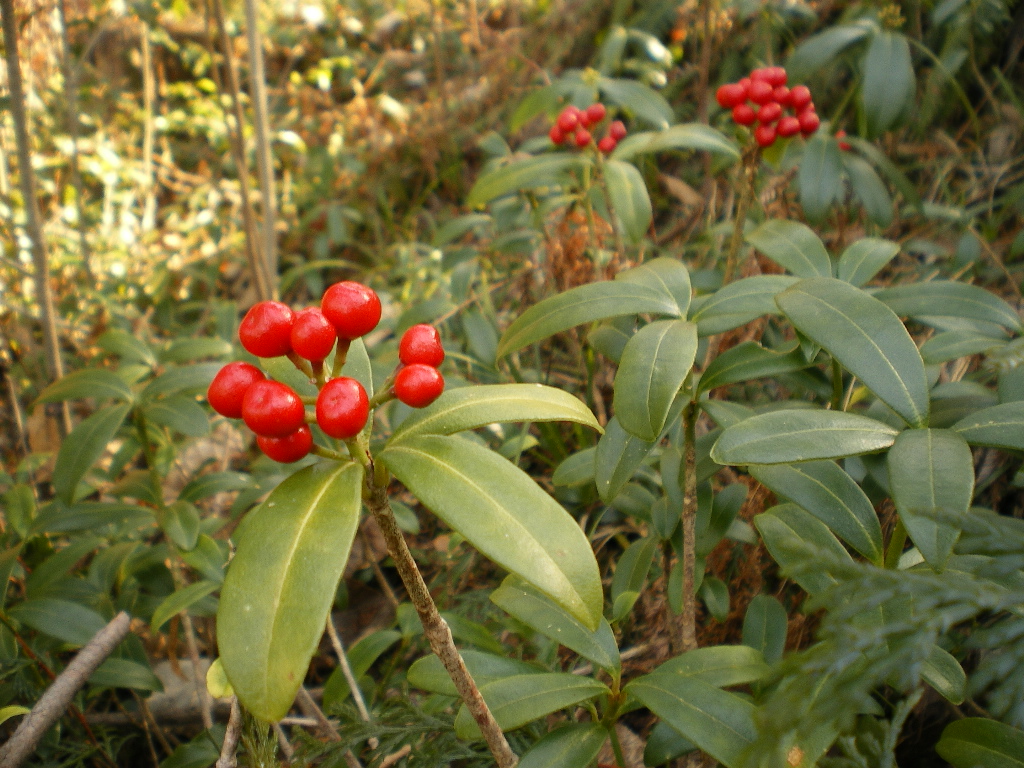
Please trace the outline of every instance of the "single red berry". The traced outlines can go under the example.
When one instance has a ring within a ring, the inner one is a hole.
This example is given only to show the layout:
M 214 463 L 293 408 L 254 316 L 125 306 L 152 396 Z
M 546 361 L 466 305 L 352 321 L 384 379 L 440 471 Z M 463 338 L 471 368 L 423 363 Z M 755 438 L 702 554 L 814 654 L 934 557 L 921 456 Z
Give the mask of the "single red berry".
M 838 146 L 840 150 L 845 151 L 850 151 L 852 147 L 850 143 L 844 140 L 847 134 L 846 134 L 845 130 L 839 130 L 835 135 L 838 142 Z
M 580 127 L 576 131 L 574 138 L 576 146 L 581 148 L 589 145 L 592 141 L 592 136 L 590 132 L 584 128 Z
M 784 85 L 776 87 L 773 92 L 772 100 L 785 107 L 790 105 L 790 91 L 788 87 Z
M 439 333 L 433 326 L 426 324 L 419 324 L 411 327 L 403 334 L 399 346 L 399 358 L 402 363 L 408 365 L 417 363 L 436 367 L 440 366 L 445 357 Z
M 577 128 L 579 121 L 578 111 L 571 107 L 566 107 L 559 115 L 556 122 L 557 127 L 565 134 L 571 133 Z
M 356 436 L 366 424 L 369 413 L 369 402 L 365 389 L 357 380 L 345 376 L 330 380 L 321 390 L 316 400 L 316 420 L 321 429 L 329 436 L 340 439 L 349 439 Z
M 321 303 L 321 308 L 324 315 L 334 327 L 339 338 L 350 340 L 361 337 L 374 329 L 380 320 L 382 311 L 380 299 L 374 291 L 369 287 L 353 281 L 343 281 L 330 286 L 324 294 Z
M 269 437 L 283 437 L 297 430 L 305 421 L 305 411 L 302 401 L 294 390 L 285 384 L 270 379 L 252 384 L 246 392 L 242 400 L 242 416 L 247 426 L 258 435 Z
M 770 73 L 770 68 L 766 67 L 761 68 L 757 68 L 751 71 L 749 77 L 752 82 L 758 81 L 769 82 Z
M 740 125 L 750 125 L 756 120 L 756 113 L 750 105 L 744 103 L 733 108 L 732 113 L 733 120 Z
M 720 106 L 727 109 L 731 109 L 740 104 L 744 103 L 747 98 L 747 89 L 738 83 L 729 83 L 719 87 L 716 93 L 716 100 Z
M 230 418 L 242 418 L 242 399 L 250 386 L 266 378 L 262 371 L 248 363 L 237 361 L 227 364 L 218 372 L 209 386 L 207 393 L 207 399 L 210 405 L 217 413 Z
M 436 400 L 442 393 L 444 389 L 444 378 L 436 368 L 421 364 L 413 364 L 402 368 L 397 374 L 394 385 L 395 395 L 399 401 L 414 408 L 423 408 Z
M 745 93 L 748 93 L 752 80 L 750 77 L 744 77 L 739 80 L 738 83 L 744 90 Z
M 766 70 L 765 80 L 774 87 L 786 86 L 788 75 L 784 67 L 778 66 L 767 67 Z
M 548 135 L 552 142 L 557 145 L 561 145 L 565 141 L 566 137 L 565 133 L 560 128 L 556 123 L 550 128 Z
M 243 347 L 252 354 L 258 357 L 269 358 L 288 354 L 291 350 L 290 337 L 294 314 L 287 305 L 274 301 L 262 301 L 251 307 L 241 322 L 239 329 L 239 337 Z
M 308 455 L 313 445 L 312 433 L 308 425 L 304 424 L 292 433 L 282 437 L 275 437 L 257 436 L 257 444 L 264 454 L 275 461 L 282 463 L 293 463 Z
M 778 136 L 785 138 L 791 137 L 800 132 L 800 123 L 798 118 L 791 115 L 780 118 L 777 127 Z
M 605 118 L 607 111 L 604 105 L 598 102 L 590 105 L 586 108 L 585 113 L 586 118 L 589 125 L 594 125 L 600 122 Z
M 790 91 L 790 106 L 796 111 L 800 111 L 812 102 L 812 96 L 808 87 L 804 85 L 796 85 Z
M 771 101 L 775 89 L 768 82 L 761 80 L 753 80 L 748 90 L 748 98 L 756 104 L 763 105 Z
M 782 107 L 776 102 L 770 101 L 759 109 L 757 115 L 757 122 L 764 124 L 775 123 L 782 115 Z
M 296 313 L 291 332 L 291 345 L 294 352 L 301 357 L 312 362 L 321 362 L 328 357 L 335 344 L 337 336 L 334 327 L 318 307 L 308 307 Z
M 605 154 L 610 154 L 617 147 L 617 141 L 609 135 L 602 138 L 598 143 L 598 149 Z
M 777 133 L 776 127 L 771 124 L 762 124 L 757 126 L 754 132 L 754 136 L 755 140 L 760 147 L 765 148 L 769 147 L 775 142 Z
M 806 110 L 799 115 L 798 119 L 800 124 L 801 132 L 805 137 L 814 133 L 820 127 L 820 120 L 817 114 L 812 110 Z
M 608 135 L 618 142 L 625 138 L 627 134 L 627 129 L 622 121 L 616 120 L 609 125 L 608 131 Z

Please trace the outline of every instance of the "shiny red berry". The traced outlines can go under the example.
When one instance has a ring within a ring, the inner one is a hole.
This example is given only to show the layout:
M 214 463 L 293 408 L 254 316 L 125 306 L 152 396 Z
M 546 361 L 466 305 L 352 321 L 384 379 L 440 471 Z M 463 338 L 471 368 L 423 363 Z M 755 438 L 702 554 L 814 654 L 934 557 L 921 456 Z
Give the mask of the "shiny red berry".
M 716 92 L 716 99 L 719 105 L 726 109 L 731 109 L 740 104 L 744 103 L 747 98 L 747 89 L 738 83 L 729 83 L 719 87 Z
M 592 136 L 590 132 L 584 128 L 581 127 L 577 129 L 574 138 L 576 146 L 582 148 L 588 146 L 592 141 Z
M 340 439 L 349 439 L 356 436 L 366 424 L 369 413 L 369 402 L 366 391 L 357 380 L 345 376 L 330 380 L 321 390 L 316 400 L 316 420 L 321 429 L 329 436 Z
M 403 334 L 399 346 L 399 359 L 405 366 L 418 363 L 436 367 L 440 366 L 445 357 L 439 333 L 433 326 L 426 324 L 419 324 L 411 327 Z
M 251 307 L 241 322 L 239 329 L 239 337 L 243 347 L 252 354 L 258 357 L 267 358 L 285 355 L 291 351 L 290 337 L 294 314 L 287 305 L 274 301 L 262 301 Z
M 230 418 L 242 418 L 242 400 L 249 387 L 258 382 L 265 380 L 265 376 L 261 370 L 248 363 L 237 361 L 226 365 L 218 372 L 209 386 L 207 393 L 207 398 L 210 405 L 217 413 Z
M 749 105 L 744 103 L 733 108 L 732 113 L 733 120 L 740 125 L 751 125 L 756 119 L 756 111 Z
M 282 437 L 275 437 L 257 436 L 257 444 L 264 454 L 275 461 L 282 463 L 292 463 L 305 457 L 311 451 L 313 444 L 312 434 L 308 425 L 304 424 L 292 433 Z
M 801 133 L 806 137 L 816 132 L 820 125 L 820 119 L 816 113 L 812 110 L 806 110 L 800 114 L 798 118 L 800 125 Z
M 427 365 L 419 364 L 413 364 L 402 368 L 397 374 L 394 385 L 395 395 L 399 401 L 414 408 L 423 408 L 436 400 L 444 390 L 444 378 L 437 369 Z
M 573 107 L 566 107 L 560 114 L 556 121 L 556 126 L 565 134 L 571 133 L 577 128 L 579 121 L 579 111 Z
M 548 134 L 549 137 L 552 142 L 557 145 L 561 145 L 565 141 L 566 137 L 565 133 L 560 128 L 557 124 L 551 127 Z
M 775 89 L 770 84 L 763 80 L 753 80 L 748 90 L 748 99 L 756 104 L 763 105 L 771 101 Z
M 788 75 L 784 67 L 778 66 L 774 66 L 765 68 L 765 80 L 775 88 L 786 85 L 788 79 Z
M 790 89 L 784 85 L 776 87 L 773 92 L 772 100 L 784 107 L 790 105 Z
M 296 313 L 291 332 L 291 345 L 294 352 L 304 359 L 315 362 L 321 362 L 328 357 L 335 344 L 337 335 L 333 325 L 327 319 L 318 307 L 309 307 Z
M 252 384 L 246 392 L 242 400 L 242 416 L 247 426 L 258 435 L 269 437 L 283 437 L 299 429 L 305 421 L 305 411 L 302 401 L 293 389 L 285 384 L 270 379 Z
M 754 136 L 755 140 L 760 147 L 765 148 L 769 147 L 775 142 L 777 133 L 776 127 L 771 124 L 759 124 L 754 132 Z
M 766 67 L 762 68 L 757 68 L 751 71 L 749 76 L 751 81 L 761 81 L 768 82 L 770 68 Z
M 616 120 L 611 123 L 608 128 L 608 135 L 618 142 L 625 138 L 627 134 L 627 130 L 626 127 L 622 121 Z
M 617 147 L 617 142 L 612 136 L 604 136 L 598 143 L 598 149 L 605 154 L 610 154 Z
M 343 281 L 330 286 L 324 294 L 321 303 L 321 308 L 324 315 L 334 327 L 339 338 L 350 340 L 361 337 L 373 330 L 380 320 L 382 309 L 380 300 L 376 293 L 369 287 L 353 281 Z
M 800 124 L 799 119 L 791 115 L 780 118 L 777 127 L 778 136 L 785 138 L 791 137 L 800 132 Z
M 605 117 L 607 113 L 605 106 L 601 103 L 594 103 L 587 107 L 585 113 L 587 120 L 590 125 L 594 125 L 602 121 Z
M 797 85 L 790 90 L 789 99 L 789 104 L 794 110 L 798 112 L 811 103 L 812 97 L 810 89 L 803 85 Z
M 757 113 L 757 121 L 762 124 L 767 124 L 776 122 L 782 116 L 782 107 L 777 102 L 771 101 L 760 108 Z

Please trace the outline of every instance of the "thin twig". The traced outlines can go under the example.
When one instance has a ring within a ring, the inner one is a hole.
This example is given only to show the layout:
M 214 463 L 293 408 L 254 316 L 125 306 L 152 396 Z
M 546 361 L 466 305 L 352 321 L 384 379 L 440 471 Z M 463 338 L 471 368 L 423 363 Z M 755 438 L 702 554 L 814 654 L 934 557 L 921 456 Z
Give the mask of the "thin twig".
M 206 684 L 201 668 L 195 633 L 191 618 L 185 610 L 180 613 L 186 641 L 186 647 L 193 666 L 193 679 L 200 707 L 202 720 L 205 729 L 209 729 L 213 727 L 212 713 L 213 701 Z
M 334 625 L 332 616 L 328 616 L 326 625 L 328 634 L 343 674 L 349 687 L 361 719 L 367 723 L 372 722 L 361 690 L 350 664 L 341 639 Z M 372 737 L 367 742 L 373 750 L 379 746 L 379 739 Z
M 242 726 L 241 709 L 237 697 L 232 697 L 230 714 L 221 749 L 215 768 L 236 768 L 237 764 L 236 753 Z
M 291 745 L 283 729 L 280 724 L 276 723 L 272 726 L 275 732 L 278 740 L 278 745 L 287 762 L 291 761 L 294 756 L 294 749 Z
M 144 124 L 142 158 L 142 183 L 144 195 L 141 223 L 141 232 L 148 232 L 154 229 L 156 224 L 156 202 L 154 165 L 153 161 L 155 128 L 154 123 L 155 85 L 154 79 L 152 49 L 149 37 L 149 26 L 143 22 L 141 34 L 141 49 L 143 84 L 143 108 Z
M 341 737 L 337 730 L 314 700 L 308 691 L 304 687 L 300 686 L 297 695 L 296 703 L 303 712 L 314 721 L 316 725 L 320 730 L 322 734 L 332 741 L 341 741 Z
M 683 511 L 682 522 L 683 532 L 682 555 L 682 652 L 686 652 L 697 648 L 696 630 L 696 601 L 695 588 L 697 494 L 695 444 L 695 426 L 696 416 L 694 403 L 690 403 L 683 410 L 684 430 L 684 458 L 685 466 Z

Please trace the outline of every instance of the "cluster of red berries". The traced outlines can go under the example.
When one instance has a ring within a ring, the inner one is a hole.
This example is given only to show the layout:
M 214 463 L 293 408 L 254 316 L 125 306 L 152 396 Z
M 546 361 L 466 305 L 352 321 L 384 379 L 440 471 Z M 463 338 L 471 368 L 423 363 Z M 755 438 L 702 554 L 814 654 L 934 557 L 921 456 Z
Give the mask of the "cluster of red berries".
M 746 126 L 757 124 L 754 130 L 754 139 L 761 148 L 769 147 L 779 138 L 789 138 L 799 133 L 806 137 L 811 135 L 819 128 L 820 120 L 815 110 L 810 91 L 805 85 L 787 86 L 788 75 L 783 67 L 773 66 L 753 70 L 750 75 L 737 82 L 723 85 L 716 91 L 716 99 L 721 107 L 732 110 L 732 119 L 738 124 Z M 791 110 L 792 114 L 784 114 L 785 109 Z
M 351 342 L 376 328 L 382 313 L 380 298 L 370 287 L 349 281 L 333 284 L 324 294 L 320 305 L 293 312 L 287 305 L 274 301 L 259 302 L 248 311 L 239 328 L 239 338 L 245 350 L 260 358 L 288 356 L 299 369 L 311 374 L 320 391 L 315 399 L 315 413 L 307 415 L 304 400 L 289 385 L 268 378 L 258 367 L 240 361 L 227 364 L 217 374 L 207 390 L 208 402 L 217 413 L 230 418 L 241 418 L 257 436 L 257 444 L 268 457 L 283 463 L 298 461 L 313 450 L 313 439 L 309 424 L 314 422 L 330 437 L 346 440 L 356 437 L 367 424 L 371 407 L 393 398 L 418 409 L 432 403 L 444 391 L 444 380 L 438 369 L 445 357 L 439 334 L 433 326 L 422 324 L 407 329 L 400 342 L 399 355 L 401 363 L 383 394 L 372 403 L 360 381 L 344 376 L 327 377 L 324 362 L 337 347 L 334 371 L 340 371 Z
M 605 119 L 607 112 L 606 107 L 601 103 L 595 103 L 583 110 L 571 105 L 564 108 L 549 131 L 549 138 L 554 144 L 561 145 L 571 137 L 574 144 L 580 148 L 588 147 L 594 140 L 591 129 Z M 616 120 L 610 123 L 605 136 L 597 142 L 597 149 L 604 154 L 610 154 L 627 134 L 626 127 L 622 121 Z

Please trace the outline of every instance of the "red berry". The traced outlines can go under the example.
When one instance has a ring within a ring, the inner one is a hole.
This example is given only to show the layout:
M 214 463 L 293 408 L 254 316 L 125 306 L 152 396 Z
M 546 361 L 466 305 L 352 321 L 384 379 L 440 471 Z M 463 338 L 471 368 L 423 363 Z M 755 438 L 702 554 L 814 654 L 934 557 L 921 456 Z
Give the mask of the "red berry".
M 790 115 L 781 118 L 778 123 L 777 128 L 778 136 L 786 138 L 791 137 L 800 132 L 800 123 L 798 118 Z
M 784 85 L 776 87 L 773 92 L 772 100 L 778 103 L 782 106 L 789 106 L 790 102 L 790 89 Z
M 579 112 L 573 107 L 566 107 L 559 115 L 555 124 L 563 133 L 568 134 L 575 130 L 579 122 Z
M 753 80 L 748 90 L 748 97 L 752 102 L 762 105 L 771 101 L 774 91 L 774 87 L 762 80 Z
M 769 74 L 770 68 L 765 67 L 763 68 L 757 68 L 751 71 L 749 77 L 752 82 L 758 81 L 769 82 Z
M 438 331 L 433 326 L 426 324 L 419 324 L 411 327 L 403 334 L 399 347 L 399 359 L 403 364 L 408 365 L 419 363 L 435 367 L 440 366 L 444 359 L 445 355 Z
M 239 337 L 243 347 L 254 356 L 266 358 L 287 355 L 291 350 L 290 334 L 294 316 L 292 311 L 287 305 L 274 301 L 262 301 L 251 307 L 241 322 L 239 329 Z
M 727 109 L 731 109 L 745 102 L 747 98 L 747 89 L 738 83 L 731 83 L 720 86 L 716 92 L 716 99 L 720 106 Z
M 749 76 L 741 79 L 737 82 L 744 90 L 745 93 L 748 93 L 752 80 Z
M 275 461 L 282 463 L 292 463 L 299 460 L 308 455 L 313 445 L 312 433 L 308 425 L 303 424 L 299 429 L 288 435 L 281 437 L 275 437 L 257 436 L 257 444 L 264 454 Z
M 588 124 L 593 125 L 598 123 L 605 118 L 607 112 L 605 106 L 601 103 L 594 103 L 587 107 L 584 113 Z
M 781 117 L 782 113 L 782 108 L 777 102 L 771 101 L 766 104 L 759 109 L 757 115 L 757 121 L 763 124 L 773 123 Z
M 608 131 L 608 135 L 618 142 L 625 138 L 627 134 L 627 129 L 622 121 L 616 120 L 609 125 Z
M 842 140 L 847 136 L 845 130 L 839 130 L 835 135 L 838 142 L 838 147 L 843 151 L 850 151 L 852 147 L 848 141 Z
M 750 125 L 756 120 L 756 113 L 752 107 L 744 103 L 733 108 L 732 113 L 733 120 L 740 125 Z
M 421 408 L 425 407 L 437 399 L 442 393 L 444 389 L 444 380 L 440 372 L 435 368 L 421 364 L 414 364 L 402 368 L 397 374 L 394 385 L 395 395 L 399 401 L 414 408 Z
M 316 403 L 316 417 L 318 425 L 329 436 L 341 439 L 349 439 L 356 436 L 366 424 L 369 413 L 369 401 L 364 388 L 357 380 L 346 377 L 339 377 L 327 382 L 318 395 Z
M 315 362 L 321 362 L 328 357 L 335 344 L 337 336 L 334 327 L 318 307 L 309 307 L 297 313 L 291 331 L 291 345 L 294 352 L 302 358 Z
M 305 411 L 302 401 L 292 388 L 280 382 L 269 380 L 253 383 L 246 392 L 242 400 L 242 416 L 247 426 L 258 435 L 269 437 L 283 437 L 299 429 L 305 423 Z
M 609 135 L 602 138 L 598 143 L 598 149 L 605 154 L 610 154 L 617 147 L 617 141 Z
M 551 141 L 556 145 L 560 145 L 565 141 L 566 137 L 565 133 L 560 128 L 557 124 L 551 127 L 548 135 Z
M 754 132 L 754 136 L 755 140 L 760 147 L 765 148 L 769 147 L 775 142 L 777 133 L 776 127 L 771 124 L 762 124 L 757 126 Z
M 361 337 L 374 329 L 380 320 L 382 311 L 380 299 L 371 288 L 353 281 L 343 281 L 330 286 L 322 297 L 321 307 L 323 314 L 334 327 L 339 338 L 350 340 Z
M 794 110 L 798 112 L 811 103 L 812 97 L 810 89 L 803 85 L 797 85 L 790 90 L 790 105 Z
M 226 364 L 218 373 L 209 386 L 207 393 L 207 398 L 210 405 L 217 413 L 230 418 L 240 418 L 242 414 L 242 399 L 250 386 L 265 379 L 264 373 L 251 364 L 239 361 Z
M 820 125 L 820 120 L 817 114 L 812 110 L 806 110 L 800 114 L 798 118 L 800 125 L 801 132 L 804 136 L 808 136 L 814 133 Z
M 766 70 L 765 80 L 774 87 L 784 86 L 788 80 L 788 76 L 785 68 L 778 66 L 767 67 Z
M 592 141 L 592 136 L 590 132 L 584 128 L 581 127 L 577 129 L 574 138 L 576 146 L 581 148 L 589 145 Z

